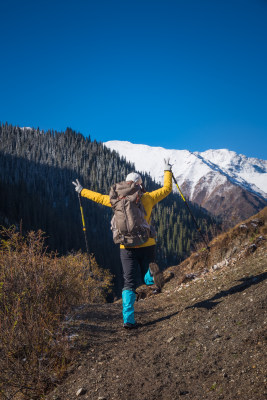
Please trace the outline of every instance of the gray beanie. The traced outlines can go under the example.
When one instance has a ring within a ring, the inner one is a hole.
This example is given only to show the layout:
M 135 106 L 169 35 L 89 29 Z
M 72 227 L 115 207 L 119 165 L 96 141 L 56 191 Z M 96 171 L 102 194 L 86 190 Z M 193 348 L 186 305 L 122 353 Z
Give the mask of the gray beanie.
M 137 184 L 141 185 L 142 183 L 142 179 L 140 175 L 141 174 L 139 174 L 135 172 L 131 172 L 131 173 L 127 175 L 126 180 L 127 181 L 132 181 Z

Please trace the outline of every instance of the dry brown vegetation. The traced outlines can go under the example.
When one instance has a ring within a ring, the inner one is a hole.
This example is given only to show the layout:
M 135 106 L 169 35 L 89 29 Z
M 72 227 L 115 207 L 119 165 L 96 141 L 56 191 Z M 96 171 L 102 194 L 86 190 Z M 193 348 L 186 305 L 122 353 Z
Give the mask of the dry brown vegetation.
M 215 269 L 230 265 L 245 257 L 249 254 L 254 252 L 257 248 L 261 246 L 266 239 L 267 229 L 267 206 L 263 210 L 256 215 L 238 224 L 233 228 L 226 232 L 214 238 L 209 245 L 209 250 L 205 247 L 204 243 L 200 243 L 198 251 L 193 254 L 179 265 L 179 271 L 176 267 L 176 276 L 180 275 L 180 279 L 184 279 L 185 275 L 191 273 L 198 274 L 204 272 L 211 267 Z
M 28 233 L 26 238 L 12 228 L 1 230 L 0 235 L 0 356 L 1 361 L 0 370 L 0 394 L 5 398 L 39 398 L 53 385 L 61 380 L 72 361 L 71 347 L 69 337 L 64 331 L 61 321 L 72 306 L 86 302 L 105 302 L 105 298 L 111 287 L 112 276 L 106 271 L 98 267 L 92 255 L 90 260 L 93 276 L 88 273 L 88 257 L 80 252 L 63 257 L 53 253 L 48 253 L 44 245 L 44 235 L 42 231 Z

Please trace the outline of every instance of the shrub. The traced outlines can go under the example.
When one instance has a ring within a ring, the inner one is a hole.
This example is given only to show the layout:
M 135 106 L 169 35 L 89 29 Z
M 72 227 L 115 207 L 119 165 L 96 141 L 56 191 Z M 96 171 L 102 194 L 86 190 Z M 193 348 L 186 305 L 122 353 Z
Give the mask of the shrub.
M 24 237 L 13 228 L 0 230 L 0 357 L 1 361 L 0 370 L 0 393 L 8 398 L 40 398 L 48 389 L 62 378 L 71 360 L 71 354 L 67 337 L 63 332 L 61 321 L 65 314 L 70 310 L 71 306 L 88 302 L 105 301 L 105 297 L 111 289 L 111 282 L 112 278 L 109 272 L 98 267 L 93 256 L 89 256 L 94 278 L 88 272 L 88 258 L 86 254 L 76 253 L 61 257 L 54 253 L 48 253 L 44 245 L 44 233 L 40 231 L 36 232 L 30 232 Z

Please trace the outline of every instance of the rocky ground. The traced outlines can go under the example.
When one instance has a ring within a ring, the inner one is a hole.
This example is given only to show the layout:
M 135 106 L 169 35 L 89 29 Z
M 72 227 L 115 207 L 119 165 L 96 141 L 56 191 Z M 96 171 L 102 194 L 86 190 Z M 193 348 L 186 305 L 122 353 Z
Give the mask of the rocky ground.
M 72 316 L 65 324 L 77 356 L 66 380 L 47 396 L 47 400 L 69 400 L 79 397 L 94 400 L 161 400 L 188 399 L 262 400 L 267 399 L 266 376 L 266 299 L 267 269 L 266 210 L 255 218 L 238 225 L 229 233 L 223 235 L 212 242 L 209 254 L 205 250 L 192 256 L 180 265 L 170 269 L 175 275 L 165 286 L 162 293 L 140 300 L 136 305 L 136 318 L 142 325 L 138 330 L 127 331 L 122 328 L 121 301 L 112 304 L 86 305 L 75 310 Z

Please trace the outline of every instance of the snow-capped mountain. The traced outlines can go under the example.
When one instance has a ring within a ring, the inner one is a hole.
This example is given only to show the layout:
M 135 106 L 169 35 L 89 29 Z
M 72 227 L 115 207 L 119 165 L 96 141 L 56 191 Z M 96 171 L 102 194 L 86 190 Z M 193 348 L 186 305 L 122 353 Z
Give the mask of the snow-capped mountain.
M 172 150 L 159 147 L 155 147 L 139 144 L 135 144 L 125 141 L 110 141 L 103 143 L 106 147 L 119 153 L 119 155 L 124 157 L 135 164 L 136 170 L 149 173 L 154 180 L 159 183 L 163 182 L 163 159 L 168 157 L 173 165 L 173 172 L 184 194 L 192 201 L 200 205 L 216 215 L 224 216 L 226 218 L 232 218 L 235 222 L 242 218 L 246 218 L 252 215 L 267 204 L 267 161 L 254 158 L 249 158 L 245 156 L 226 149 L 214 150 L 208 150 L 204 152 L 192 152 L 185 150 Z

